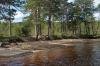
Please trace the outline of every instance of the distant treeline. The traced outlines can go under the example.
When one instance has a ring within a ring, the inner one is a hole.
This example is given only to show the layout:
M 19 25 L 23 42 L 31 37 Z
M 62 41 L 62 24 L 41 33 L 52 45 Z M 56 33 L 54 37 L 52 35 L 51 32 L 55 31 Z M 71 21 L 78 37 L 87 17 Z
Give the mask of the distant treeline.
M 70 26 L 67 26 L 65 22 L 63 27 L 60 26 L 62 25 L 61 22 L 53 22 L 52 28 L 53 26 L 52 31 L 52 37 L 50 38 L 55 39 L 61 39 L 66 38 L 64 39 L 71 38 L 100 38 L 100 25 L 99 27 L 100 23 L 100 22 L 95 22 L 92 27 L 91 25 L 89 26 L 87 27 L 89 27 L 88 32 L 90 33 L 87 34 L 85 25 L 83 24 L 85 23 L 82 23 L 76 27 L 68 25 Z M 21 22 L 17 23 L 12 23 L 11 30 L 13 38 L 14 37 L 31 37 L 35 38 L 37 34 L 36 33 L 36 24 L 35 26 L 34 22 Z M 0 23 L 0 34 L 1 38 L 4 37 L 9 37 L 9 24 L 5 22 L 1 22 L 3 23 Z M 41 36 L 40 36 L 37 38 L 42 40 L 43 38 L 43 40 L 48 39 L 48 26 L 46 22 L 42 22 L 41 25 Z

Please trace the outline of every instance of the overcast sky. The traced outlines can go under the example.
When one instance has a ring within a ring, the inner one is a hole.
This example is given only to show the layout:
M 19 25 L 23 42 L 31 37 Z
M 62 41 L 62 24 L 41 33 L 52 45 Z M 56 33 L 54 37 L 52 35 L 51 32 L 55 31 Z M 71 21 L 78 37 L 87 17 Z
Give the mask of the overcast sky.
M 14 22 L 20 22 L 24 19 L 22 18 L 26 16 L 26 15 L 18 11 L 16 14 Z M 97 6 L 100 2 L 100 0 L 94 0 L 94 5 Z M 96 12 L 95 17 L 98 17 L 100 15 L 97 13 Z M 75 0 L 69 0 L 69 2 L 73 2 Z

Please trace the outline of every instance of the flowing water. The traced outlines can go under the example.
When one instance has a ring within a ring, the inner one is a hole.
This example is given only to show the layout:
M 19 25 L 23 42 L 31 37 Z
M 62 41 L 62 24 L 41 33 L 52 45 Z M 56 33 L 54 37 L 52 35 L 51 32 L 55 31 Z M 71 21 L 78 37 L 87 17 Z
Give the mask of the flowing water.
M 87 42 L 82 42 L 74 43 L 74 45 L 72 46 L 60 47 L 56 47 L 51 49 L 38 52 L 25 56 L 22 56 L 14 58 L 13 57 L 11 58 L 0 58 L 0 66 L 100 66 L 100 42 L 85 41 Z

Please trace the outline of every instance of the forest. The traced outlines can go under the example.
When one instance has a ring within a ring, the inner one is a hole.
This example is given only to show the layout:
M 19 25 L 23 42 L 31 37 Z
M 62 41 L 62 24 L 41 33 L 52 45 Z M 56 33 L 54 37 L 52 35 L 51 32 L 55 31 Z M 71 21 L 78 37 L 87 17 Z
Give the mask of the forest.
M 3 38 L 15 37 L 13 38 L 19 37 L 17 38 L 26 37 L 31 37 L 37 40 L 56 39 L 65 39 L 72 38 L 70 39 L 77 38 L 75 39 L 84 38 L 100 38 L 100 21 L 99 17 L 94 18 L 94 15 L 97 11 L 100 15 L 100 3 L 99 5 L 95 7 L 94 4 L 94 0 L 76 0 L 73 2 L 68 2 L 68 0 L 0 0 L 0 34 L 0 40 L 5 39 Z M 23 13 L 23 14 L 28 13 L 30 14 L 24 18 L 22 22 L 13 22 L 15 16 L 17 11 L 19 11 Z

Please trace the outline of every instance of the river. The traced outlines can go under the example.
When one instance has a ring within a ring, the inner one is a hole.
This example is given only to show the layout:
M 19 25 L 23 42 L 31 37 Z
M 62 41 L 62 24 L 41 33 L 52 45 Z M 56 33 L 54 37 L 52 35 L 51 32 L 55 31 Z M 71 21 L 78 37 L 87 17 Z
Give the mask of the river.
M 100 66 L 100 42 L 84 41 L 86 42 L 80 42 L 76 43 L 72 46 L 60 47 L 56 47 L 48 50 L 44 50 L 39 52 L 33 53 L 29 55 L 23 56 L 14 57 L 8 58 L 4 58 L 0 57 L 0 66 Z

